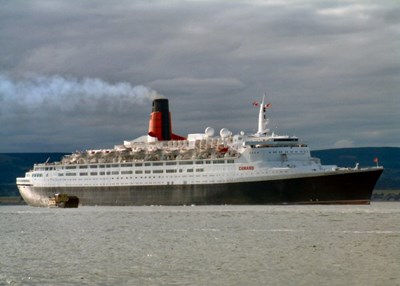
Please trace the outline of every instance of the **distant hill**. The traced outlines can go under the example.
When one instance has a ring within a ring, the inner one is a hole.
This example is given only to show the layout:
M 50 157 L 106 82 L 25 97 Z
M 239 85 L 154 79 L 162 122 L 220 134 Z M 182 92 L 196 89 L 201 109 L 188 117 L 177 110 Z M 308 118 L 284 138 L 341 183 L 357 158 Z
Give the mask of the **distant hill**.
M 25 172 L 31 169 L 35 163 L 40 163 L 45 162 L 49 157 L 51 161 L 56 161 L 60 160 L 62 156 L 67 153 L 2 153 L 0 156 L 0 196 L 19 196 L 18 190 L 16 186 L 16 178 L 19 177 L 24 176 Z
M 384 166 L 385 169 L 377 184 L 376 189 L 385 190 L 400 190 L 400 148 L 382 147 L 369 147 L 367 148 L 354 148 L 336 149 L 312 151 L 312 156 L 320 158 L 322 163 L 329 165 L 331 164 L 346 167 L 353 167 L 358 163 L 362 166 L 374 166 L 373 158 L 379 158 L 379 164 Z M 60 160 L 65 153 L 4 153 L 0 155 L 0 197 L 19 196 L 15 181 L 17 177 L 23 176 L 26 171 L 32 168 L 33 164 L 45 162 L 49 158 L 50 162 Z

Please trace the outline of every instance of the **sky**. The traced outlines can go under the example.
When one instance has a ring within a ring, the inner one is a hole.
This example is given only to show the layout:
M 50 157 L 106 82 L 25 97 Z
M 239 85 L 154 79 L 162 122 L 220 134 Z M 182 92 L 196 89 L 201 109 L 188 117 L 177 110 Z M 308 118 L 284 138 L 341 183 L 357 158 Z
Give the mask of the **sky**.
M 21 152 L 72 152 L 76 150 L 112 148 L 126 140 L 131 140 L 147 133 L 151 100 L 160 96 L 168 98 L 173 122 L 173 132 L 184 136 L 190 133 L 202 133 L 208 125 L 217 130 L 227 128 L 235 134 L 242 130 L 249 134 L 257 130 L 258 110 L 251 105 L 254 100 L 260 101 L 264 92 L 272 107 L 268 111 L 271 130 L 278 134 L 299 136 L 312 150 L 350 147 L 385 146 L 400 147 L 400 16 L 400 1 L 289 1 L 285 0 L 223 1 L 204 1 L 66 0 L 52 1 L 48 0 L 14 1 L 0 0 L 0 153 Z

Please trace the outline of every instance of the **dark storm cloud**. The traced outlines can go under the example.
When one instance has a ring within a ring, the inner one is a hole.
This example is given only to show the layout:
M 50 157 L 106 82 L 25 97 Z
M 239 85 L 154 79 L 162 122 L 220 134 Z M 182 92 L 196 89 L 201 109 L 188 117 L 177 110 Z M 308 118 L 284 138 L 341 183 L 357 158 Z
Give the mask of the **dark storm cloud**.
M 327 148 L 335 146 L 399 145 L 399 91 L 400 5 L 390 1 L 306 1 L 150 1 L 36 1 L 3 1 L 0 11 L 0 72 L 4 82 L 8 81 L 15 85 L 32 84 L 39 78 L 71 80 L 82 85 L 86 79 L 99 81 L 110 87 L 123 82 L 132 88 L 142 84 L 169 97 L 176 133 L 199 132 L 209 125 L 219 128 L 226 127 L 234 131 L 256 129 L 257 111 L 251 108 L 251 102 L 266 91 L 274 106 L 270 111 L 272 129 L 280 125 L 278 131 L 305 137 L 314 148 Z M 12 95 L 0 90 L 2 120 L 0 151 L 39 151 L 108 146 L 146 133 L 150 104 L 138 105 L 130 101 L 131 97 L 115 96 L 106 88 L 93 95 L 55 90 L 53 96 L 33 95 L 26 88 Z

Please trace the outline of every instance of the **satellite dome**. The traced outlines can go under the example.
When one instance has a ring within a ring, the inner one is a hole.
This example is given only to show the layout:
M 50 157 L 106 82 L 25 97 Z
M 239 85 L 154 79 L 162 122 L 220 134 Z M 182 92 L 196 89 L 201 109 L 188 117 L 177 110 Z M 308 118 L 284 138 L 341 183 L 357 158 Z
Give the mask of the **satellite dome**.
M 214 128 L 210 127 L 207 127 L 205 130 L 205 135 L 208 137 L 213 137 L 215 132 Z
M 220 136 L 223 138 L 225 138 L 231 135 L 231 132 L 226 128 L 222 128 L 220 131 Z

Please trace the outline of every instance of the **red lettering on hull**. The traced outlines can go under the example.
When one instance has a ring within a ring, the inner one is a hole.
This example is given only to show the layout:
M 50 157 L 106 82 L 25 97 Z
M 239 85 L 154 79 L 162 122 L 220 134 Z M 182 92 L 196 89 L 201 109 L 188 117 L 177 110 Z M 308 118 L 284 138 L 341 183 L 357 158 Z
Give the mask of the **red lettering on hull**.
M 250 170 L 254 170 L 254 166 L 240 166 L 239 169 L 241 171 Z

